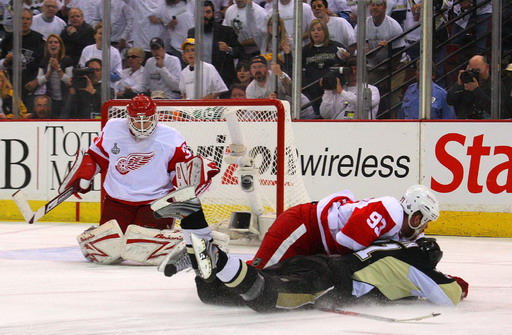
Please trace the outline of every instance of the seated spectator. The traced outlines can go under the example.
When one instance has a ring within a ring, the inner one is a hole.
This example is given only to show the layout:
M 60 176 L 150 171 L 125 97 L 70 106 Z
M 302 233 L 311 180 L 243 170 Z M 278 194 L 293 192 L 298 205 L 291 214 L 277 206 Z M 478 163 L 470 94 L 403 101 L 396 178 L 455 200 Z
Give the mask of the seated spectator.
M 491 90 L 490 69 L 488 61 L 484 56 L 476 55 L 470 59 L 466 70 L 460 70 L 458 76 L 457 83 L 448 90 L 447 98 L 447 103 L 453 106 L 456 114 L 459 119 L 489 119 L 491 116 Z
M 240 61 L 237 65 L 235 71 L 236 69 L 236 77 L 234 81 L 236 83 L 240 83 L 245 85 L 246 87 L 253 79 L 250 70 L 249 62 L 247 61 Z
M 137 93 L 149 92 L 150 93 L 157 90 L 164 91 L 167 99 L 181 99 L 181 93 L 179 85 L 179 77 L 181 73 L 181 64 L 178 58 L 167 54 L 165 50 L 164 43 L 161 38 L 155 37 L 150 42 L 150 46 L 153 57 L 148 59 L 145 65 L 143 78 L 141 87 L 133 87 L 132 90 Z
M 26 107 L 30 110 L 33 105 L 33 94 L 38 87 L 37 77 L 39 65 L 43 57 L 44 43 L 43 36 L 39 33 L 31 30 L 32 18 L 32 12 L 25 7 L 22 12 L 22 34 L 21 51 L 22 55 L 18 55 L 21 59 L 21 66 L 22 70 L 21 74 L 22 88 L 21 97 Z M 13 64 L 14 55 L 12 50 L 13 48 L 13 34 L 9 33 L 0 43 L 0 69 L 7 69 L 10 78 L 12 78 Z
M 320 114 L 323 119 L 351 119 L 355 118 L 357 109 L 357 61 L 355 57 L 347 59 L 345 66 L 351 69 L 342 74 L 332 72 L 322 78 L 320 83 L 324 91 L 320 108 Z M 370 106 L 365 106 L 369 108 L 368 115 L 368 119 L 375 119 L 378 111 L 380 100 L 380 94 L 378 88 L 372 85 L 368 85 L 371 95 Z M 328 83 L 326 78 L 330 79 L 331 83 Z
M 0 23 L 3 27 L 6 33 L 12 33 L 13 31 L 13 24 L 12 17 L 14 9 L 12 0 L 0 0 L 0 13 L 4 14 L 0 17 Z M 31 9 L 32 1 L 33 0 L 24 0 L 22 1 L 23 5 L 23 8 Z
M 71 57 L 73 66 L 77 65 L 83 50 L 87 46 L 95 43 L 94 34 L 94 29 L 89 24 L 84 21 L 84 15 L 82 10 L 78 8 L 71 8 L 69 11 L 69 23 L 67 27 L 62 30 L 61 35 L 68 56 Z
M 49 96 L 45 95 L 37 95 L 34 99 L 34 107 L 32 113 L 28 114 L 27 118 L 34 119 L 52 119 L 56 118 L 52 111 L 52 100 Z
M 101 79 L 102 63 L 100 59 L 91 59 L 85 63 L 86 68 L 93 70 L 95 72 L 83 75 L 75 73 L 72 79 L 72 85 L 66 104 L 62 118 L 73 119 L 85 119 L 94 118 L 101 114 Z
M 80 10 L 83 14 L 83 18 L 91 27 L 95 27 L 94 20 L 94 13 L 95 7 L 101 7 L 104 5 L 98 0 L 60 0 L 63 4 L 58 14 L 63 20 L 69 23 L 71 14 L 71 9 L 75 8 Z
M 144 50 L 140 48 L 130 48 L 127 52 L 127 60 L 128 68 L 122 70 L 121 80 L 116 83 L 115 87 L 116 93 L 116 98 L 129 99 L 133 98 L 136 94 L 133 90 L 133 87 L 141 87 L 142 85 L 144 73 L 144 68 L 142 64 L 144 60 L 145 54 Z
M 102 33 L 103 29 L 102 22 L 96 25 L 94 32 L 95 44 L 90 45 L 84 48 L 81 56 L 79 62 L 79 66 L 84 66 L 87 61 L 91 59 L 102 59 Z M 110 46 L 110 83 L 113 88 L 114 83 L 121 79 L 122 67 L 122 61 L 121 56 L 118 50 L 114 47 Z
M 235 83 L 231 86 L 230 93 L 230 99 L 247 99 L 246 92 L 247 86 L 242 83 Z
M 183 99 L 196 99 L 195 92 L 195 75 L 194 71 L 195 61 L 195 39 L 188 38 L 182 43 L 181 48 L 183 51 L 183 57 L 188 66 L 181 71 L 179 86 Z M 202 62 L 203 71 L 202 92 L 203 96 L 200 99 L 214 99 L 219 97 L 223 93 L 227 92 L 228 89 L 214 66 L 206 62 Z
M 435 64 L 432 65 L 432 90 L 431 119 L 456 119 L 456 116 L 452 106 L 448 105 L 446 98 L 447 94 L 446 90 L 439 86 L 434 81 L 436 70 Z M 419 87 L 420 64 L 418 60 L 416 67 L 416 78 L 417 82 L 410 85 L 405 92 L 399 116 L 400 119 L 419 119 L 420 108 L 419 103 L 420 96 Z
M 42 7 L 42 13 L 38 14 L 33 17 L 32 30 L 36 31 L 42 34 L 45 40 L 51 34 L 60 34 L 63 29 L 65 28 L 66 24 L 63 20 L 55 15 L 60 8 L 60 6 L 56 0 L 44 0 L 44 3 Z
M 0 119 L 10 119 L 14 117 L 13 112 L 13 92 L 12 85 L 7 77 L 6 72 L 0 69 Z M 19 102 L 18 108 L 21 118 L 27 118 L 27 110 L 25 106 L 21 100 Z
M 64 106 L 69 91 L 69 87 L 71 83 L 72 71 L 72 62 L 71 58 L 65 55 L 65 48 L 62 40 L 57 34 L 50 34 L 47 39 L 45 45 L 45 55 L 40 65 L 37 79 L 40 86 L 46 86 L 46 94 L 51 97 L 53 109 L 52 114 L 58 117 Z
M 268 69 L 267 60 L 262 56 L 254 56 L 250 62 L 251 74 L 254 79 L 248 86 L 246 90 L 246 95 L 248 99 L 277 99 L 291 101 L 291 79 L 286 73 L 282 71 L 279 64 L 275 63 L 271 64 L 271 70 Z M 301 112 L 300 118 L 305 119 L 309 119 L 316 118 L 311 106 Z M 277 89 L 273 90 L 271 80 L 275 75 L 278 79 Z M 301 105 L 303 105 L 310 102 L 302 93 L 301 98 Z

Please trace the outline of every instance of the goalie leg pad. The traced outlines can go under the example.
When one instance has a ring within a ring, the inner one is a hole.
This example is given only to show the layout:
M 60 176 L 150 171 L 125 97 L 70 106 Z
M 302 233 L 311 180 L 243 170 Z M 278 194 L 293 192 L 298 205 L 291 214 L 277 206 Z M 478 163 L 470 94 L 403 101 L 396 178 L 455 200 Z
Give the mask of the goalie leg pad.
M 76 237 L 84 257 L 89 261 L 100 264 L 113 264 L 121 262 L 121 252 L 124 239 L 123 234 L 116 220 L 111 220 L 97 227 L 91 227 Z
M 181 229 L 161 230 L 143 227 L 135 225 L 129 225 L 126 231 L 121 255 L 123 259 L 137 262 L 146 265 L 159 265 L 168 254 L 172 250 L 183 240 Z
M 59 193 L 62 193 L 68 188 L 76 182 L 79 181 L 79 188 L 81 193 L 85 193 L 90 190 L 91 181 L 95 175 L 99 172 L 100 168 L 98 164 L 94 160 L 91 156 L 85 153 L 81 150 L 79 150 L 76 156 L 75 161 L 70 169 L 68 173 L 64 178 L 62 183 L 59 187 Z

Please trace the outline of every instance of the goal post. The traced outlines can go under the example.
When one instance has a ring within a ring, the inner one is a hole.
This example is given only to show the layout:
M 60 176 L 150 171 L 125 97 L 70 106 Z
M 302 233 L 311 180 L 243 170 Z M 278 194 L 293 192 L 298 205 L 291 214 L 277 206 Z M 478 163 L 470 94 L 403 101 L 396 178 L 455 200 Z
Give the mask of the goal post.
M 309 197 L 304 186 L 294 139 L 289 104 L 285 101 L 270 99 L 217 99 L 213 100 L 156 100 L 159 122 L 174 128 L 182 134 L 194 155 L 200 155 L 217 163 L 222 170 L 213 180 L 209 190 L 200 196 L 208 223 L 215 225 L 224 225 L 239 231 L 248 231 L 259 234 L 264 233 L 274 218 L 288 208 L 309 201 Z M 104 103 L 102 110 L 102 128 L 108 119 L 126 117 L 126 106 L 129 100 L 111 100 Z

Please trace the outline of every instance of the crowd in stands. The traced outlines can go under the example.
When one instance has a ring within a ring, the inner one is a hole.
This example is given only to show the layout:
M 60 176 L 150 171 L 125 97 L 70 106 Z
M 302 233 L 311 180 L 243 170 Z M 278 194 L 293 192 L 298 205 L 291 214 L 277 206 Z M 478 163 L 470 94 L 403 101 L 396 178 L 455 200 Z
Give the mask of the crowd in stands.
M 111 98 L 129 99 L 141 92 L 158 99 L 235 98 L 274 98 L 291 100 L 293 74 L 292 39 L 295 35 L 294 8 L 298 1 L 278 0 L 277 57 L 273 60 L 272 33 L 272 0 L 111 0 L 110 73 Z M 21 118 L 91 118 L 99 115 L 101 106 L 103 11 L 103 0 L 22 0 L 22 88 L 19 109 Z M 489 48 L 492 5 L 489 0 L 433 0 L 435 30 L 433 41 L 435 51 L 432 82 L 432 119 L 487 119 L 491 117 L 491 97 Z M 304 0 L 303 8 L 302 55 L 302 119 L 352 119 L 357 109 L 357 68 L 356 64 L 357 8 L 343 0 Z M 420 28 L 408 31 L 420 22 L 421 0 L 370 0 L 367 7 L 365 51 L 368 65 L 368 87 L 372 99 L 368 107 L 368 118 L 419 118 L 419 86 L 412 78 L 418 75 Z M 0 45 L 0 118 L 12 118 L 13 37 L 12 32 L 13 0 L 0 0 L 0 11 L 3 36 Z M 204 36 L 201 42 L 203 75 L 202 96 L 195 96 L 195 24 L 196 4 L 203 3 Z M 450 77 L 446 66 L 447 44 L 443 42 L 452 36 L 450 44 L 462 47 L 468 43 L 468 34 L 473 34 L 471 53 L 465 60 L 461 58 L 458 70 Z M 502 70 L 501 118 L 510 118 L 512 114 L 512 63 Z M 389 69 L 405 69 L 391 73 Z

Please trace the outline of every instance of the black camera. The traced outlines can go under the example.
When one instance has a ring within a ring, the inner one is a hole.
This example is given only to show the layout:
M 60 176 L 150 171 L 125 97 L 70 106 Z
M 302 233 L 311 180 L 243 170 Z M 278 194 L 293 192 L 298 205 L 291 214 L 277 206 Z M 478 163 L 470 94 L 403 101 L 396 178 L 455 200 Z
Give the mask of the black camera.
M 336 90 L 337 86 L 336 78 L 338 78 L 342 86 L 347 84 L 348 80 L 346 76 L 352 73 L 352 67 L 330 67 L 329 72 L 322 77 L 322 86 L 324 90 Z
M 86 87 L 87 87 L 88 82 L 86 77 L 88 77 L 91 81 L 93 80 L 93 76 L 96 70 L 92 68 L 75 68 L 77 69 L 73 69 L 72 82 L 72 84 L 73 88 L 78 89 L 82 89 Z
M 464 82 L 464 84 L 473 82 L 473 79 L 479 80 L 479 70 L 477 69 L 470 69 L 472 70 L 467 70 L 461 73 L 460 75 L 460 79 L 463 84 Z

